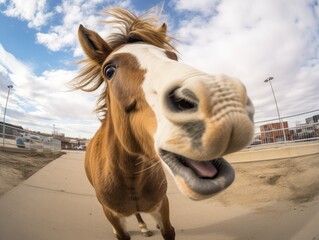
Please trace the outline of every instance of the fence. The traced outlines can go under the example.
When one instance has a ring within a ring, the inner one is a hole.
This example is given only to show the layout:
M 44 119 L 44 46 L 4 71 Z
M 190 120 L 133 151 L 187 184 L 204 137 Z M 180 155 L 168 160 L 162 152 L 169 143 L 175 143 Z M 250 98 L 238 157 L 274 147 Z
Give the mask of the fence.
M 0 125 L 0 146 L 12 148 L 31 149 L 49 151 L 61 151 L 61 141 L 55 138 L 52 134 L 48 134 L 42 133 L 26 130 L 21 127 L 16 126 L 9 124 L 1 122 Z
M 254 147 L 272 144 L 294 142 L 319 141 L 319 109 L 313 111 L 287 116 L 280 119 L 272 119 L 264 121 L 255 121 L 255 134 L 254 139 L 249 147 Z M 26 130 L 20 127 L 9 124 L 0 122 L 0 146 L 31 149 L 38 149 L 56 151 L 61 151 L 61 140 L 58 139 L 51 134 L 36 133 L 36 132 Z M 74 149 L 74 145 L 64 146 L 64 148 L 69 148 Z M 76 146 L 85 146 L 76 142 Z
M 268 144 L 295 142 L 319 141 L 319 109 L 313 111 L 302 113 L 284 117 L 280 119 L 272 119 L 265 121 L 259 121 L 255 122 L 255 134 L 254 139 L 250 146 L 258 146 Z

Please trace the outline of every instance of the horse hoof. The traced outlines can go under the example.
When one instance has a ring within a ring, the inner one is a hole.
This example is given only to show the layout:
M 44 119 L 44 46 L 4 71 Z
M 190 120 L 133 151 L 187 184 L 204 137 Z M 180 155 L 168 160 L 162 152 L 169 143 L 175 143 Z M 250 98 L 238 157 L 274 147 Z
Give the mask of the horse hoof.
M 149 237 L 153 235 L 152 231 L 145 231 L 147 232 L 142 232 L 142 236 L 145 237 Z

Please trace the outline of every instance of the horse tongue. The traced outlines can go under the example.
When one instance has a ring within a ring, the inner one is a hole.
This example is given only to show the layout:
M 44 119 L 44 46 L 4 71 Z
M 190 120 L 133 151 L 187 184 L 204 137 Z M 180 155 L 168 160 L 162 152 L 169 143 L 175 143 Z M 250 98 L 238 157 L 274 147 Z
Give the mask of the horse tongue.
M 212 178 L 217 174 L 217 170 L 215 166 L 209 161 L 195 161 L 190 159 L 184 158 L 186 165 L 194 171 L 199 177 Z

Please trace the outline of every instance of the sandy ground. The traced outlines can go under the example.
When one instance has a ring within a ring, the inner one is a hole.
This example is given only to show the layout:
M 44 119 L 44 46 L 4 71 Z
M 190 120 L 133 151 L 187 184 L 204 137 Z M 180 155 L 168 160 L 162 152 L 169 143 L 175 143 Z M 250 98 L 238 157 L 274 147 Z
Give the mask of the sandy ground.
M 319 240 L 318 220 L 319 202 L 319 154 L 310 156 L 270 161 L 243 163 L 233 163 L 236 173 L 235 182 L 225 191 L 208 200 L 200 202 L 190 201 L 179 193 L 173 181 L 169 180 L 169 187 L 168 194 L 170 201 L 172 223 L 176 229 L 177 239 L 190 240 L 196 239 L 201 240 L 215 239 L 232 240 L 304 240 Z M 23 201 L 20 195 L 14 200 L 25 208 L 22 212 L 23 218 L 16 219 L 9 208 L 6 213 L 13 222 L 20 221 L 19 233 L 32 235 L 34 233 L 24 219 L 30 218 L 33 225 L 36 224 L 42 227 L 45 237 L 51 234 L 76 236 L 78 234 L 81 238 L 56 237 L 52 235 L 51 239 L 106 239 L 104 236 L 112 236 L 107 239 L 113 239 L 111 227 L 107 224 L 99 204 L 92 205 L 94 195 L 83 194 L 83 186 L 78 184 L 83 174 L 82 162 L 75 160 L 70 155 L 70 159 L 59 160 L 55 161 L 61 167 L 58 175 L 56 172 L 44 171 L 32 181 L 37 183 L 36 187 L 27 183 L 18 191 L 12 193 L 20 194 L 32 187 L 32 195 L 25 194 Z M 16 154 L 4 154 L 0 152 L 0 188 L 4 189 L 2 185 L 10 183 L 10 178 L 15 177 L 20 181 L 30 174 L 29 168 L 42 160 L 43 165 L 52 160 L 53 156 L 43 156 Z M 134 239 L 140 239 L 135 218 L 130 218 L 127 223 Z M 40 182 L 43 178 L 57 186 L 57 190 L 48 189 Z M 154 235 L 151 239 L 162 239 L 154 224 Z M 43 220 L 44 214 L 40 211 L 47 211 L 52 218 Z M 152 226 L 152 222 L 148 215 L 144 213 L 147 222 Z M 58 213 L 63 205 L 63 219 Z M 75 168 L 75 172 L 69 173 L 70 168 Z M 40 204 L 44 210 L 37 211 Z M 66 232 L 66 226 L 72 227 Z M 73 178 L 75 185 L 71 184 Z M 25 239 L 36 239 L 31 237 Z M 7 206 L 11 206 L 9 201 Z
M 319 154 L 315 155 L 277 160 L 253 162 L 249 163 L 233 163 L 232 166 L 234 167 L 236 174 L 236 179 L 229 189 L 213 198 L 214 201 L 220 201 L 227 205 L 232 204 L 236 204 L 255 207 L 260 204 L 264 205 L 265 203 L 274 201 L 278 202 L 287 201 L 291 202 L 297 205 L 319 200 Z
M 296 204 L 310 202 L 314 200 L 319 200 L 319 154 L 316 155 L 279 160 L 244 163 L 234 163 L 232 164 L 236 172 L 236 179 L 229 189 L 211 199 L 213 201 L 219 201 L 227 205 L 231 205 L 235 204 L 255 207 L 260 204 L 262 205 L 268 202 L 277 201 L 289 201 Z M 0 196 L 19 184 L 30 176 L 53 160 L 61 156 L 62 153 L 57 154 L 51 153 L 38 153 L 32 152 L 16 153 L 0 151 Z
M 47 153 L 24 151 L 26 152 L 6 152 L 1 149 L 0 152 L 0 196 L 1 196 L 16 186 L 39 170 L 53 160 L 61 156 L 63 153 Z
M 233 163 L 236 173 L 236 179 L 229 189 L 211 199 L 213 201 L 219 201 L 227 205 L 237 204 L 249 207 L 255 207 L 260 204 L 262 205 L 268 202 L 277 201 L 289 201 L 297 204 L 302 203 L 310 202 L 314 200 L 319 200 L 319 154 L 316 155 L 279 160 L 244 163 Z M 57 154 L 51 153 L 40 153 L 30 152 L 16 153 L 0 151 L 0 196 L 19 184 L 40 169 L 53 160 L 61 156 L 62 153 Z

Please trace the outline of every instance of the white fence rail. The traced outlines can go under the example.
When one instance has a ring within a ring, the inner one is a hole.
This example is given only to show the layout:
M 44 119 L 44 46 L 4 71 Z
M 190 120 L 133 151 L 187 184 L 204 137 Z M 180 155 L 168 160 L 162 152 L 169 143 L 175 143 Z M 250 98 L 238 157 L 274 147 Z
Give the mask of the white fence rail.
M 255 147 L 264 145 L 293 142 L 319 141 L 319 109 L 313 111 L 287 116 L 280 119 L 272 119 L 264 121 L 255 121 L 255 133 L 253 141 L 248 147 Z M 36 133 L 36 132 L 26 130 L 21 127 L 14 126 L 0 122 L 0 146 L 8 147 L 32 149 L 38 149 L 56 151 L 61 151 L 61 141 L 51 134 Z
M 13 148 L 32 149 L 38 150 L 61 151 L 61 140 L 57 139 L 51 134 L 38 133 L 32 131 L 26 130 L 21 127 L 12 126 L 11 124 L 4 124 L 2 121 L 0 124 L 0 146 L 5 147 Z

